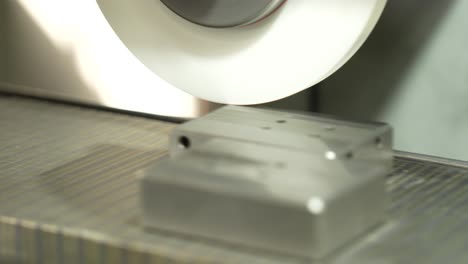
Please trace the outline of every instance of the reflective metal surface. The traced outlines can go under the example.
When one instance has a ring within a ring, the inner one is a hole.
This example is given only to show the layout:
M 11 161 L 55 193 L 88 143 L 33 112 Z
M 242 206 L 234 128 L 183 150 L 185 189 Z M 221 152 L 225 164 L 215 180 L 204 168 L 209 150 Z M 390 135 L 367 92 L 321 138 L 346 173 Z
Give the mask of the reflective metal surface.
M 165 5 L 179 15 L 192 22 L 202 25 L 212 27 L 229 27 L 240 26 L 250 24 L 260 20 L 269 15 L 282 5 L 287 0 L 234 0 L 199 0 L 195 1 L 177 0 L 161 0 Z
M 207 263 L 286 264 L 290 263 L 327 264 L 466 264 L 468 260 L 468 184 L 468 171 L 466 163 L 452 161 L 447 165 L 444 160 L 434 160 L 426 157 L 420 161 L 417 155 L 406 157 L 396 157 L 393 172 L 387 177 L 386 185 L 390 195 L 390 203 L 387 209 L 389 220 L 379 229 L 326 262 L 309 262 L 263 251 L 249 250 L 240 247 L 173 235 L 168 233 L 148 233 L 142 229 L 141 213 L 138 203 L 138 183 L 144 169 L 167 153 L 167 137 L 175 126 L 165 122 L 58 104 L 0 96 L 0 263 Z
M 107 107 L 162 116 L 185 118 L 197 117 L 213 109 L 214 105 L 195 98 L 181 91 L 159 78 L 129 52 L 125 46 L 115 34 L 105 19 L 95 1 L 14 0 L 16 1 L 1 1 L 0 6 L 0 91 L 6 91 Z
M 389 126 L 382 124 L 367 124 L 347 122 L 319 116 L 243 107 L 228 106 L 177 127 L 171 137 L 170 158 L 158 162 L 147 172 L 142 184 L 142 201 L 145 226 L 205 238 L 307 258 L 322 259 L 337 249 L 341 248 L 384 221 L 386 208 L 385 176 L 390 173 L 392 166 L 392 132 Z

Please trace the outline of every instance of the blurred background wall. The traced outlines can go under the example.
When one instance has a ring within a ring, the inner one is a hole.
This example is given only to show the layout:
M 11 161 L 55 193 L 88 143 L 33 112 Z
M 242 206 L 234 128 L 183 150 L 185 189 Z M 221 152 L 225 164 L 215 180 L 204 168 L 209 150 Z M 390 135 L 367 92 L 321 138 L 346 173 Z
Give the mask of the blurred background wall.
M 390 0 L 382 18 L 369 40 L 352 60 L 334 75 L 321 84 L 320 93 L 320 111 L 350 118 L 384 121 L 393 125 L 395 129 L 395 145 L 397 149 L 414 152 L 457 159 L 468 160 L 468 0 L 418 0 L 414 1 L 400 0 Z
M 207 112 L 215 106 L 191 96 L 175 88 L 156 76 L 134 57 L 120 41 L 106 21 L 95 1 L 23 0 L 1 0 L 0 7 L 2 14 L 0 18 L 4 33 L 0 48 L 0 53 L 4 55 L 3 75 L 0 85 L 1 90 L 72 101 L 82 103 L 171 117 L 191 118 Z
M 6 71 L 5 72 L 6 62 L 6 56 L 5 51 L 6 53 L 5 45 L 6 39 L 5 26 L 6 20 L 5 15 L 5 11 L 4 4 L 5 6 L 5 1 L 0 1 L 0 83 L 4 80 Z

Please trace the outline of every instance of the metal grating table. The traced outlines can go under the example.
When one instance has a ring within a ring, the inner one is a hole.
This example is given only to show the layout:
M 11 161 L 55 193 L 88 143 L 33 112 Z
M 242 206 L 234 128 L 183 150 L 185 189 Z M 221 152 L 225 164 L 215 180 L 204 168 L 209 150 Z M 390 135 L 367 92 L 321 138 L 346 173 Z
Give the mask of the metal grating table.
M 138 181 L 143 169 L 165 154 L 168 134 L 175 125 L 157 120 L 62 104 L 11 96 L 0 96 L 0 263 L 210 263 L 312 263 L 309 261 L 205 241 L 190 237 L 181 237 L 166 233 L 149 233 L 140 227 L 138 200 Z M 387 180 L 390 194 L 389 221 L 358 243 L 351 245 L 336 255 L 321 263 L 344 264 L 468 263 L 468 164 L 402 154 L 395 158 L 395 168 Z

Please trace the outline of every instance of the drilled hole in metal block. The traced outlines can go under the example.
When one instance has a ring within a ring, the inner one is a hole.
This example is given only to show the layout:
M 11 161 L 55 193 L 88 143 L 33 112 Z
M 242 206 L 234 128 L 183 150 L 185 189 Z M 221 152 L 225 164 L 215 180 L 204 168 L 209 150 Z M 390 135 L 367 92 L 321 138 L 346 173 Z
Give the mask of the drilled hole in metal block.
M 180 148 L 187 149 L 191 147 L 191 142 L 189 138 L 185 136 L 181 136 L 178 141 L 179 143 Z
M 384 145 L 382 139 L 383 138 L 378 137 L 375 139 L 375 143 L 377 147 L 378 148 L 380 149 L 384 147 Z

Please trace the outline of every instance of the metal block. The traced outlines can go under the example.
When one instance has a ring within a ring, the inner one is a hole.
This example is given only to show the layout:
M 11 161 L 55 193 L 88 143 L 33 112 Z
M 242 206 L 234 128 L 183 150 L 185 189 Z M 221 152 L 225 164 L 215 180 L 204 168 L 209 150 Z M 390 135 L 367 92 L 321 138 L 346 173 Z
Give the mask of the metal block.
M 385 176 L 392 168 L 392 130 L 388 125 L 355 123 L 317 116 L 241 107 L 225 107 L 204 117 L 179 126 L 170 137 L 170 155 L 153 166 L 142 180 L 141 191 L 145 226 L 151 229 L 167 230 L 183 234 L 296 256 L 317 259 L 323 258 L 359 237 L 385 219 L 386 202 L 385 185 Z

